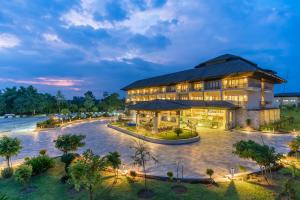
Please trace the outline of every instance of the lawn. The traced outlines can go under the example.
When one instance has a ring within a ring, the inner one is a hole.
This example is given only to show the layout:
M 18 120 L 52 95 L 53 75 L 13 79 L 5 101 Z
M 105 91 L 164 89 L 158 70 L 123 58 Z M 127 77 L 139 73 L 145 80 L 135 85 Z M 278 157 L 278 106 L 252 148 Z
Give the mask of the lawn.
M 151 131 L 147 131 L 143 129 L 139 129 L 137 130 L 135 126 L 128 126 L 123 124 L 125 123 L 121 122 L 113 122 L 112 125 L 120 127 L 135 133 L 139 134 L 152 138 L 160 139 L 173 140 L 184 139 L 191 138 L 197 136 L 197 134 L 195 133 L 191 134 L 190 130 L 185 129 L 181 129 L 184 131 L 178 137 L 173 130 L 165 131 L 157 133 L 152 133 Z
M 182 184 L 188 188 L 188 192 L 184 194 L 176 194 L 169 189 L 176 183 L 159 181 L 153 180 L 149 180 L 149 186 L 155 193 L 154 200 L 177 200 L 175 199 L 188 200 L 215 200 L 219 199 L 238 200 L 256 199 L 267 200 L 275 199 L 274 191 L 255 184 L 242 181 L 237 181 L 225 183 L 220 183 L 218 187 L 199 184 Z M 5 180 L 0 180 L 0 193 L 6 194 L 11 200 L 23 199 L 38 200 L 42 199 L 45 200 L 63 200 L 70 199 L 85 200 L 88 198 L 85 190 L 81 190 L 80 192 L 75 191 L 70 184 L 63 184 L 60 182 L 60 178 L 63 174 L 63 166 L 61 162 L 57 161 L 55 167 L 48 171 L 47 173 L 33 177 L 31 183 L 31 187 L 36 189 L 26 193 L 22 191 L 22 186 L 13 179 L 13 178 Z M 115 185 L 112 185 L 113 179 L 110 174 L 106 174 L 107 177 L 103 183 L 97 187 L 95 194 L 96 199 L 132 200 L 140 198 L 137 197 L 137 193 L 143 186 L 143 179 L 136 179 L 136 183 L 131 183 L 127 177 L 122 176 Z M 299 186 L 297 186 L 299 191 L 300 190 Z

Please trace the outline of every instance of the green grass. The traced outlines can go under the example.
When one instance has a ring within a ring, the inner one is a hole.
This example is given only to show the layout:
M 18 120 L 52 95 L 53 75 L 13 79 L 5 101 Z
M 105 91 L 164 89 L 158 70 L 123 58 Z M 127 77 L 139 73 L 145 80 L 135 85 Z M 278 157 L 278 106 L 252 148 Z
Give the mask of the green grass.
M 183 133 L 178 136 L 177 136 L 173 130 L 156 133 L 152 133 L 152 132 L 141 129 L 137 130 L 135 126 L 128 126 L 121 122 L 113 122 L 112 125 L 120 127 L 135 133 L 139 134 L 152 138 L 160 139 L 173 140 L 186 139 L 191 138 L 197 136 L 197 134 L 191 134 L 191 132 L 189 130 L 183 129 Z
M 171 191 L 171 186 L 175 183 L 149 180 L 149 186 L 155 193 L 153 200 L 202 200 L 216 200 L 220 199 L 231 200 L 246 200 L 250 199 L 265 200 L 270 200 L 275 198 L 274 192 L 261 186 L 250 183 L 239 181 L 225 183 L 221 183 L 218 187 L 207 187 L 206 185 L 198 184 L 183 184 L 188 188 L 188 192 L 184 194 L 178 195 Z M 0 180 L 0 193 L 6 194 L 10 200 L 21 200 L 25 199 L 36 200 L 66 200 L 70 199 L 85 200 L 87 199 L 87 194 L 85 190 L 78 192 L 74 191 L 71 185 L 60 183 L 60 178 L 63 174 L 63 165 L 57 161 L 55 167 L 44 174 L 36 176 L 31 180 L 31 185 L 36 186 L 37 190 L 31 193 L 26 194 L 22 193 L 22 186 L 13 179 L 13 178 L 5 180 Z M 120 200 L 132 200 L 139 199 L 136 194 L 143 186 L 143 180 L 139 179 L 134 183 L 130 183 L 126 177 L 121 177 L 121 178 L 116 185 L 112 185 L 112 177 L 107 173 L 107 179 L 95 189 L 95 199 Z M 299 192 L 300 190 L 300 186 L 297 186 Z

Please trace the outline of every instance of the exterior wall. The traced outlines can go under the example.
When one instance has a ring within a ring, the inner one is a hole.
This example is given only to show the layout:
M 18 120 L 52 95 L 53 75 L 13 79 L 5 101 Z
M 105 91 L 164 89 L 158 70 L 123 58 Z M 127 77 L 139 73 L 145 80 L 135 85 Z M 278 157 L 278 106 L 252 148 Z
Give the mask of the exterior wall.
M 280 105 L 292 105 L 299 106 L 300 102 L 300 97 L 275 97 L 275 102 Z
M 168 100 L 198 100 L 211 101 L 222 100 L 231 102 L 244 108 L 253 109 L 260 109 L 261 107 L 265 107 L 269 108 L 272 106 L 274 107 L 273 100 L 273 84 L 266 82 L 263 80 L 253 78 L 248 75 L 249 77 L 244 76 L 240 76 L 222 79 L 222 80 L 205 81 L 191 82 L 184 82 L 176 84 L 169 86 L 161 86 L 131 90 L 127 92 L 127 103 L 135 103 L 141 101 L 149 101 L 157 99 Z
M 221 100 L 230 102 L 241 107 L 241 108 L 235 111 L 227 111 L 225 114 L 225 119 L 224 128 L 229 129 L 238 126 L 245 127 L 247 119 L 251 119 L 251 126 L 257 129 L 263 124 L 278 120 L 280 119 L 280 114 L 272 114 L 272 110 L 277 110 L 276 113 L 280 112 L 274 98 L 274 88 L 273 83 L 268 82 L 267 80 L 259 79 L 250 75 L 245 76 L 240 76 L 228 78 L 220 80 L 191 82 L 185 82 L 169 86 L 162 86 L 149 88 L 145 88 L 128 91 L 127 103 L 134 103 L 140 101 L 149 101 L 157 99 L 176 100 L 187 100 L 212 101 Z M 299 104 L 300 99 L 292 99 Z M 279 99 L 280 102 L 288 102 Z M 229 118 L 232 118 L 230 122 Z M 164 122 L 159 122 L 159 124 Z
M 249 119 L 251 120 L 251 124 L 250 126 L 255 129 L 259 129 L 260 126 L 273 122 L 280 120 L 280 109 L 275 109 L 268 109 L 256 110 L 252 110 L 240 109 L 236 111 L 237 125 L 241 127 L 246 127 L 247 125 L 247 119 Z
M 255 109 L 260 107 L 261 98 L 261 94 L 260 90 L 251 90 L 253 91 L 248 91 L 248 99 L 247 108 L 250 109 Z

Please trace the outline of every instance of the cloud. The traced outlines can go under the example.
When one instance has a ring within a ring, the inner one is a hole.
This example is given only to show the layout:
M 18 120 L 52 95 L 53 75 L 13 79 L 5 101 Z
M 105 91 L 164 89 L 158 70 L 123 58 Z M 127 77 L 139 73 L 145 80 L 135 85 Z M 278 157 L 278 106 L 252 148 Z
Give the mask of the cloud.
M 17 36 L 11 34 L 5 33 L 1 33 L 0 36 L 0 49 L 3 48 L 1 49 L 9 48 L 13 48 L 19 45 L 21 41 L 20 40 Z
M 95 1 L 91 0 L 82 0 L 79 7 L 73 8 L 66 13 L 61 16 L 60 19 L 61 21 L 65 22 L 67 28 L 74 26 L 89 26 L 95 29 L 95 30 L 104 28 L 103 29 L 111 28 L 114 26 L 108 21 L 96 21 L 94 17 L 95 9 L 94 4 L 95 6 Z M 99 5 L 103 5 L 101 4 L 96 4 Z M 101 12 L 101 8 L 100 11 L 97 12 Z M 99 6 L 96 7 L 99 8 Z
M 49 33 L 45 33 L 41 36 L 43 36 L 45 40 L 53 42 L 62 42 L 62 40 L 55 34 Z
M 298 26 L 300 17 L 298 11 L 300 7 L 299 2 L 280 0 L 276 1 L 268 0 L 262 1 L 236 0 L 186 0 L 182 1 L 170 0 L 70 0 L 58 1 L 22 1 L 21 5 L 12 1 L 3 1 L 0 11 L 0 62 L 1 77 L 10 77 L 7 82 L 1 81 L 2 87 L 16 83 L 23 84 L 29 83 L 40 84 L 39 88 L 55 91 L 55 87 L 65 87 L 72 94 L 79 94 L 78 89 L 84 90 L 92 88 L 96 91 L 112 90 L 117 91 L 121 87 L 134 80 L 160 74 L 189 68 L 206 59 L 225 53 L 231 53 L 240 55 L 250 59 L 264 67 L 272 67 L 280 73 L 287 67 L 297 72 L 300 65 L 298 47 L 300 43 Z M 73 77 L 60 79 L 80 80 L 84 77 L 85 82 L 67 83 L 63 81 L 59 82 L 57 77 Z M 29 77 L 55 77 L 55 81 L 38 79 Z M 8 68 L 1 68 L 1 66 L 8 66 L 16 69 L 13 71 Z M 13 48 L 8 52 L 1 49 Z
M 39 78 L 35 78 L 32 80 L 13 79 L 11 78 L 0 78 L 0 81 L 3 82 L 10 82 L 20 84 L 39 85 L 55 86 L 62 87 L 69 87 L 79 85 L 83 82 L 83 80 L 73 79 L 67 79 L 53 78 L 41 77 L 37 77 Z

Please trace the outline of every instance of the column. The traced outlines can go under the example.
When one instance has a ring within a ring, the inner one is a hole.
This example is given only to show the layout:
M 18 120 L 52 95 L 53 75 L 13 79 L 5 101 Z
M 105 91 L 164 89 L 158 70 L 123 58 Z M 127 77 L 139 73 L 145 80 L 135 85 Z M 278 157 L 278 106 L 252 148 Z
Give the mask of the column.
M 138 110 L 136 113 L 136 128 L 138 128 L 140 123 L 140 113 Z
M 158 128 L 160 127 L 161 119 L 161 113 L 159 111 L 157 114 L 157 122 L 158 120 L 157 124 Z
M 180 111 L 176 111 L 177 119 L 177 128 L 180 128 Z
M 153 120 L 153 133 L 158 133 L 158 112 L 155 112 Z

